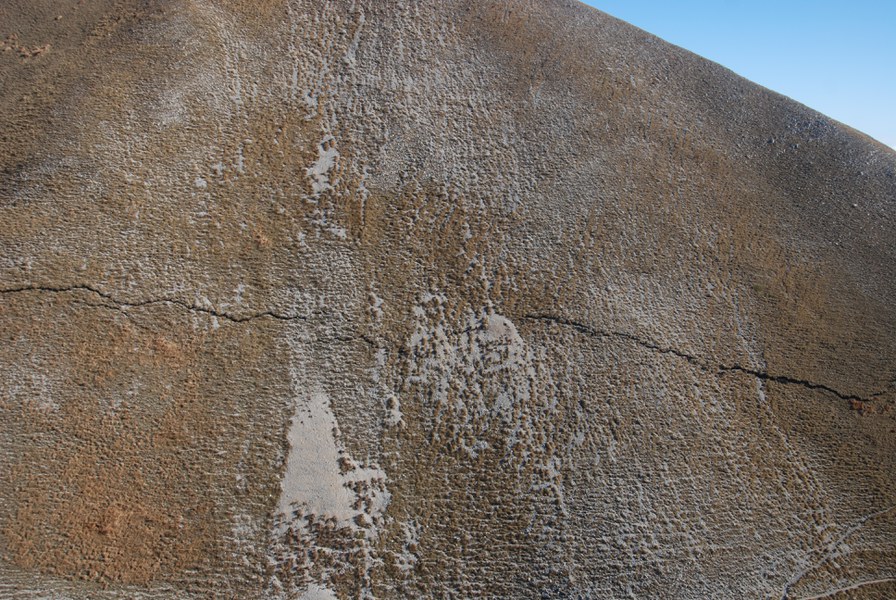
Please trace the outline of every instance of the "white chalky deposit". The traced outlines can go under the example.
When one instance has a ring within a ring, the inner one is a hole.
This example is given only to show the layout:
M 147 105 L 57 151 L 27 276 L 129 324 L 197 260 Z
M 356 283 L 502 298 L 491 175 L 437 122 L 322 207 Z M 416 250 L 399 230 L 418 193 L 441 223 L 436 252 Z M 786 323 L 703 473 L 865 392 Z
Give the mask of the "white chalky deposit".
M 478 598 L 878 599 L 896 596 L 896 154 L 871 138 L 574 0 L 3 0 L 0 8 L 0 232 L 0 598 L 140 599 L 269 598 L 283 600 Z

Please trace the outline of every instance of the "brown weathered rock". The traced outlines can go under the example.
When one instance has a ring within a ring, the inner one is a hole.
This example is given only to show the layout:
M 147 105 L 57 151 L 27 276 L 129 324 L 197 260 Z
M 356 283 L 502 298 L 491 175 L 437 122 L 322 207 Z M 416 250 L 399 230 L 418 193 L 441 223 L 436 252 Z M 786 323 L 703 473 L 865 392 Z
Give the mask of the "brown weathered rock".
M 562 0 L 314 1 L 8 0 L 0 10 L 0 139 L 0 597 L 144 598 L 567 597 L 745 598 L 892 597 L 896 582 L 896 154 L 869 138 L 599 12 Z

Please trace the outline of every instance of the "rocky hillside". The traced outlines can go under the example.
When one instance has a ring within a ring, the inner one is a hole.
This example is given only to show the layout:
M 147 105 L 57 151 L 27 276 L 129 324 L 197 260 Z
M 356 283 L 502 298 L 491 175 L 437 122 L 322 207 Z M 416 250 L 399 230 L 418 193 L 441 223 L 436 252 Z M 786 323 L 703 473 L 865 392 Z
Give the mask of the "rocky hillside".
M 564 0 L 4 0 L 0 10 L 0 598 L 776 598 L 886 598 L 896 594 L 896 152 L 834 121 L 582 4 Z

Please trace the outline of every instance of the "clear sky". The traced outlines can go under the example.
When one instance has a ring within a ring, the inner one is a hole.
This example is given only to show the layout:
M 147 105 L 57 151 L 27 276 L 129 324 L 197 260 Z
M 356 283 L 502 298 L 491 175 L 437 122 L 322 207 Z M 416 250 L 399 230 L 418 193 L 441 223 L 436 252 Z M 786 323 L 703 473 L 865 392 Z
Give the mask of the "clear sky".
M 585 0 L 586 3 L 662 38 L 716 62 L 757 83 L 783 94 L 896 148 L 896 0 Z

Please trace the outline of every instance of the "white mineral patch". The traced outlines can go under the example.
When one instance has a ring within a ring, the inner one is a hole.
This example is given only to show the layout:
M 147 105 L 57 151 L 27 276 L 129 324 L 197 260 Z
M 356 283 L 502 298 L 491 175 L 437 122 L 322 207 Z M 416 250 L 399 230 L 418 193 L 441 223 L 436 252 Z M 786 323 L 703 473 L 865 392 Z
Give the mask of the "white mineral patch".
M 522 340 L 518 333 L 516 326 L 507 318 L 502 315 L 495 313 L 491 313 L 486 318 L 485 337 L 486 341 L 507 341 L 515 343 L 522 343 Z
M 535 358 L 511 320 L 488 309 L 469 316 L 466 329 L 459 333 L 450 333 L 443 325 L 442 296 L 425 293 L 413 311 L 417 321 L 417 326 L 409 341 L 415 356 L 415 372 L 409 376 L 409 383 L 431 386 L 430 400 L 436 405 L 435 418 L 438 424 L 447 419 L 459 419 L 455 422 L 466 434 L 460 445 L 473 457 L 488 446 L 483 440 L 476 440 L 476 429 L 487 429 L 489 420 L 496 419 L 515 426 L 507 444 L 513 447 L 518 441 L 518 434 L 528 430 L 522 421 L 526 416 L 519 408 L 530 403 L 533 383 L 536 379 Z M 387 405 L 387 426 L 398 422 L 391 405 Z M 488 376 L 480 382 L 478 375 Z M 453 388 L 460 393 L 449 393 Z
M 338 598 L 336 594 L 331 590 L 313 583 L 310 583 L 303 594 L 299 596 L 299 600 L 337 600 Z
M 299 402 L 294 415 L 288 437 L 290 448 L 285 475 L 281 483 L 282 490 L 278 510 L 287 516 L 298 507 L 310 513 L 335 517 L 341 521 L 350 521 L 359 512 L 352 508 L 356 495 L 344 485 L 349 481 L 341 475 L 338 462 L 340 455 L 335 436 L 337 423 L 330 409 L 329 400 L 324 392 L 313 392 L 305 402 Z
M 287 517 L 287 526 L 294 512 L 335 518 L 340 526 L 357 527 L 355 519 L 363 513 L 374 520 L 384 513 L 392 497 L 385 486 L 386 473 L 375 467 L 357 465 L 348 455 L 338 441 L 339 431 L 338 424 L 331 410 L 328 396 L 323 391 L 315 391 L 308 397 L 299 399 L 288 436 L 290 447 L 285 474 L 281 484 L 281 494 L 278 510 Z M 375 528 L 365 532 L 368 537 L 376 537 Z
M 319 158 L 312 166 L 307 169 L 307 174 L 312 180 L 312 188 L 316 196 L 331 188 L 328 172 L 334 165 L 339 153 L 335 147 L 335 142 L 331 135 L 330 137 L 324 139 L 318 150 L 319 154 Z

